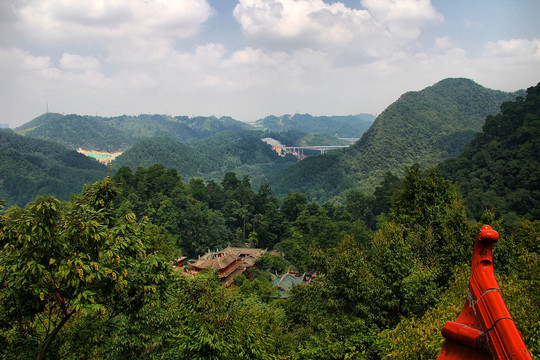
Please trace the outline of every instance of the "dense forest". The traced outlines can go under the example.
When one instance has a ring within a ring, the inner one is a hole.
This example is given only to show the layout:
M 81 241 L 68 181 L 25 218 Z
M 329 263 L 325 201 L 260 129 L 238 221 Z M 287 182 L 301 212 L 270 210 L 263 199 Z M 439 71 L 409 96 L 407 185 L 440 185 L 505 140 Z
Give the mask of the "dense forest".
M 159 137 L 149 138 L 141 141 L 115 159 L 113 166 L 114 172 L 124 166 L 128 166 L 135 171 L 139 166 L 149 167 L 155 164 L 161 164 L 168 168 L 174 168 L 183 179 L 188 179 L 195 177 L 219 181 L 228 172 L 234 172 L 242 176 L 251 174 L 252 180 L 255 184 L 260 185 L 268 181 L 268 175 L 281 171 L 297 161 L 294 157 L 281 157 L 260 139 L 266 136 L 260 131 L 226 131 L 186 144 L 168 137 Z
M 482 127 L 486 116 L 498 113 L 501 102 L 514 100 L 522 92 L 510 93 L 485 88 L 467 79 L 446 79 L 420 91 L 405 93 L 379 115 L 373 124 L 353 146 L 345 150 L 307 159 L 292 167 L 275 177 L 271 183 L 277 195 L 283 196 L 291 189 L 304 193 L 311 199 L 322 201 L 328 200 L 353 186 L 364 191 L 373 191 L 374 187 L 381 181 L 387 171 L 402 175 L 404 166 L 411 166 L 416 163 L 424 167 L 433 166 L 447 158 L 459 155 L 467 144 Z
M 539 177 L 537 162 L 540 83 L 514 102 L 504 102 L 499 115 L 487 117 L 483 134 L 477 136 L 458 160 L 448 160 L 438 168 L 423 170 L 418 164 L 404 168 L 402 176 L 387 172 L 372 194 L 350 189 L 341 202 L 312 203 L 303 193 L 290 193 L 280 201 L 266 184 L 254 190 L 249 176 L 227 172 L 221 181 L 182 180 L 176 171 L 158 164 L 134 170 L 123 167 L 64 202 L 49 196 L 40 196 L 24 208 L 11 207 L 0 214 L 0 355 L 5 359 L 33 358 L 40 359 L 130 359 L 134 358 L 165 359 L 434 359 L 438 354 L 442 341 L 440 330 L 446 321 L 455 319 L 466 300 L 473 240 L 482 223 L 490 224 L 502 235 L 494 250 L 495 268 L 505 301 L 534 358 L 540 355 L 540 219 L 536 200 Z M 221 286 L 214 271 L 193 278 L 173 269 L 170 261 L 181 255 L 192 257 L 229 244 L 254 246 L 282 251 L 283 257 L 267 255 L 250 278 L 238 277 L 232 289 Z M 282 273 L 289 269 L 317 271 L 313 283 L 295 286 L 284 298 L 273 288 L 268 271 Z M 515 153 L 512 165 L 504 174 L 505 187 L 495 197 L 486 195 L 498 188 L 496 176 L 485 176 L 500 171 L 500 160 L 512 162 L 510 152 Z M 466 189 L 479 189 L 484 203 L 469 209 L 472 193 Z M 513 195 L 520 187 L 519 198 L 532 199 L 531 207 L 518 207 Z M 476 145 L 491 150 L 475 159 Z M 472 169 L 479 179 L 461 176 Z M 440 175 L 456 173 L 455 183 Z
M 501 107 L 501 114 L 487 116 L 483 129 L 465 149 L 463 153 L 457 158 L 446 161 L 439 165 L 437 169 L 440 175 L 457 183 L 467 202 L 467 206 L 477 218 L 485 208 L 494 207 L 498 215 L 507 219 L 523 218 L 540 219 L 540 158 L 540 109 L 537 105 L 540 101 L 539 86 L 529 89 L 526 97 L 520 97 L 514 102 L 506 102 Z
M 26 205 L 38 195 L 47 193 L 67 201 L 72 194 L 82 191 L 83 184 L 89 184 L 103 178 L 107 172 L 107 167 L 81 154 L 67 149 L 59 144 L 44 140 L 27 138 L 16 134 L 7 129 L 0 129 L 0 199 L 6 200 L 8 205 Z

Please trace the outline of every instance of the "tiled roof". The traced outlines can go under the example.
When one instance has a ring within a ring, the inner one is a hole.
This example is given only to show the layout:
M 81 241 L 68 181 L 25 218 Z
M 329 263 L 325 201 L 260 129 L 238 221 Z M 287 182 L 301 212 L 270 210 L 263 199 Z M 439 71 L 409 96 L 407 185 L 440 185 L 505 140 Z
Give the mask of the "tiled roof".
M 208 269 L 221 270 L 227 268 L 230 264 L 236 260 L 235 256 L 231 254 L 229 254 L 222 256 L 217 256 L 213 258 L 208 259 L 202 258 L 200 259 L 194 264 L 192 266 L 202 269 Z

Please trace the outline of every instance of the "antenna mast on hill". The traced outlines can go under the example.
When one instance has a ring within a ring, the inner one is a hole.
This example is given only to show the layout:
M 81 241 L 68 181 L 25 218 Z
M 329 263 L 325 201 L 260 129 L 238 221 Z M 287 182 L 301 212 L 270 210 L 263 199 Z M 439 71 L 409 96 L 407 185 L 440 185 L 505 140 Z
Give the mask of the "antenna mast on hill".
M 49 113 L 48 102 L 46 99 L 46 113 Z

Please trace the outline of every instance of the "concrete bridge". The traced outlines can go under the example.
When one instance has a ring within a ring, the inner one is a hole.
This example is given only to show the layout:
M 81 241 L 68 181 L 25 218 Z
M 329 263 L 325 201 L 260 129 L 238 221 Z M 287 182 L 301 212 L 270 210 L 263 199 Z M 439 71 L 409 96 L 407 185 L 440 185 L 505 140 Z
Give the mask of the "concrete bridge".
M 304 160 L 307 156 L 304 154 L 304 150 L 317 151 L 321 154 L 323 154 L 330 150 L 349 147 L 351 145 L 358 139 L 354 138 L 341 139 L 348 141 L 350 145 L 337 145 L 329 146 L 325 145 L 307 146 L 288 146 L 284 145 L 277 140 L 272 138 L 263 138 L 261 140 L 271 146 L 273 150 L 277 152 L 280 156 L 284 156 L 287 154 L 291 154 L 300 160 Z

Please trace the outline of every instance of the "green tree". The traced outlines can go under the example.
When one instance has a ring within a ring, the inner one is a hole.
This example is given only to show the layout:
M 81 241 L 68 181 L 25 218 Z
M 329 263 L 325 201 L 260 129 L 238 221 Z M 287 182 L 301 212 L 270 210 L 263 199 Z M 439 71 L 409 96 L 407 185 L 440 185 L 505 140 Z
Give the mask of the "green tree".
M 412 248 L 417 257 L 425 264 L 447 270 L 457 263 L 468 263 L 473 244 L 469 239 L 474 239 L 476 231 L 468 221 L 463 201 L 456 188 L 451 182 L 437 176 L 433 169 L 423 171 L 416 165 L 411 168 L 405 168 L 406 175 L 403 180 L 403 185 L 394 195 L 392 208 L 390 214 L 392 220 L 405 226 L 407 242 Z M 448 271 L 441 273 L 442 278 L 447 277 Z
M 167 338 L 161 353 L 161 358 L 188 359 L 270 359 L 277 358 L 280 353 L 280 332 L 284 331 L 283 325 L 285 320 L 279 310 L 274 310 L 264 304 L 257 298 L 243 298 L 240 293 L 227 290 L 217 280 L 215 273 L 208 272 L 195 278 L 190 278 L 180 275 L 174 281 L 165 317 L 168 321 Z
M 157 257 L 147 255 L 143 235 L 145 222 L 138 223 L 132 213 L 123 219 L 115 218 L 110 208 L 116 191 L 108 177 L 85 189 L 69 203 L 63 203 L 52 197 L 39 197 L 24 209 L 12 208 L 2 218 L 0 232 L 0 302 L 9 322 L 2 324 L 2 335 L 7 339 L 8 345 L 3 354 L 21 351 L 38 359 L 43 359 L 68 321 L 76 314 L 80 316 L 100 313 L 111 318 L 121 313 L 138 311 L 146 302 L 159 300 L 159 295 L 163 293 L 166 279 L 169 275 L 169 267 Z
M 292 222 L 296 220 L 296 219 L 305 208 L 307 204 L 307 200 L 304 194 L 298 193 L 294 193 L 288 195 L 285 197 L 281 206 L 281 211 L 287 221 Z

